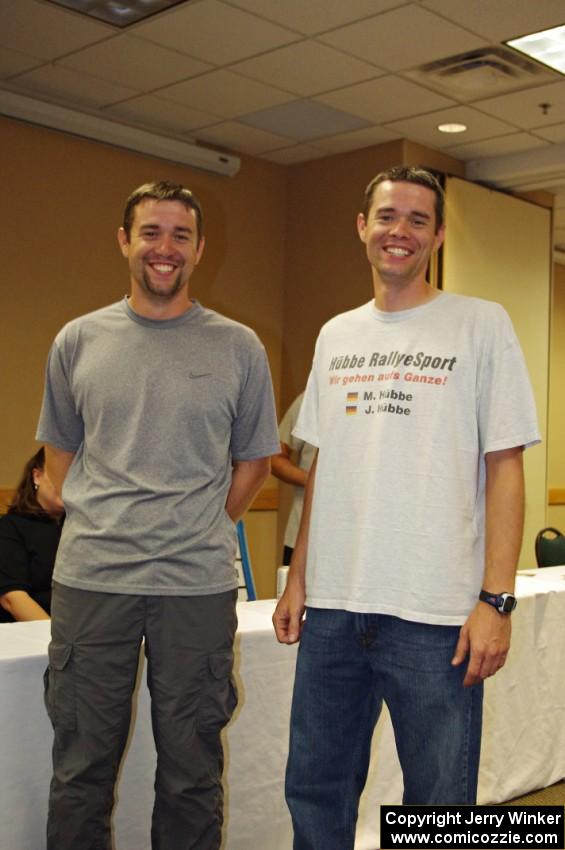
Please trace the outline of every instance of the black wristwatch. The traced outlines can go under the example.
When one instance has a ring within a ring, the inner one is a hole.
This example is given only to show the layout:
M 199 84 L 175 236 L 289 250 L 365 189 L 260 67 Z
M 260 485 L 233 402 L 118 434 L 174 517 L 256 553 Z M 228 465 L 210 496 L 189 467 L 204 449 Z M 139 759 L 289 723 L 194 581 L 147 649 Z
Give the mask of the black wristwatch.
M 497 611 L 501 614 L 508 615 L 517 607 L 517 599 L 512 593 L 506 592 L 498 594 L 490 593 L 484 590 L 481 590 L 479 596 L 479 600 L 487 603 L 496 608 Z

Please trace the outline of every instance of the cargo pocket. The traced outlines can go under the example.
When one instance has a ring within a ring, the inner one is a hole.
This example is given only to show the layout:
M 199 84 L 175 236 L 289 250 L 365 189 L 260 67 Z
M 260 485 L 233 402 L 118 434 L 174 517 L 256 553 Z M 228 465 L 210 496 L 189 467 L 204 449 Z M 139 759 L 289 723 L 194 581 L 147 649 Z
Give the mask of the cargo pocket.
M 55 731 L 72 731 L 76 729 L 76 703 L 75 686 L 72 668 L 72 644 L 64 644 L 50 643 L 48 650 L 49 665 L 44 675 L 44 696 L 47 712 Z
M 197 721 L 197 725 L 200 731 L 207 732 L 219 731 L 229 722 L 237 704 L 238 697 L 236 687 L 232 677 L 233 661 L 233 652 L 214 653 L 208 656 L 206 677 L 203 687 L 203 693 Z

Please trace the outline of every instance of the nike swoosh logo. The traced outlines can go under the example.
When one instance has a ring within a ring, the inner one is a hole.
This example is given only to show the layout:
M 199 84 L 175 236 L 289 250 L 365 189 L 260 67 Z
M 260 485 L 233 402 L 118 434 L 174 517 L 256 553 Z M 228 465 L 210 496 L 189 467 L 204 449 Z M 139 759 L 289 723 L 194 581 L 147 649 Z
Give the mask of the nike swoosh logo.
M 204 373 L 197 373 L 191 370 L 189 374 L 191 378 L 200 378 L 209 376 L 213 373 L 208 372 Z

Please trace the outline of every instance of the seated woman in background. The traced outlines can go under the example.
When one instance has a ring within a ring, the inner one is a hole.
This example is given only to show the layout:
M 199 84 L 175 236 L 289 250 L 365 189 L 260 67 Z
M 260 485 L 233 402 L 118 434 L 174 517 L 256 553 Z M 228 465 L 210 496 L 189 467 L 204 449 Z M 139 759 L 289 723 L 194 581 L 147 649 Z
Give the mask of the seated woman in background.
M 51 581 L 63 518 L 63 503 L 58 497 L 44 469 L 45 461 L 43 446 L 26 464 L 21 480 L 6 514 L 0 518 L 0 622 L 49 619 L 51 596 Z

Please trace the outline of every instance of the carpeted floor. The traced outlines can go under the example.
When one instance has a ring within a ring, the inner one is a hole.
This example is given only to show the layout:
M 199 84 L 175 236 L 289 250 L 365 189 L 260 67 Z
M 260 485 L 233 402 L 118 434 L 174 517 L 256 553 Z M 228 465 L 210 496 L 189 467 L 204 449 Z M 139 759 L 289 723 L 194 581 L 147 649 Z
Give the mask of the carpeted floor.
M 559 805 L 565 808 L 565 779 L 551 786 L 511 800 L 503 805 L 530 805 L 534 806 L 555 805 Z M 564 850 L 564 848 L 541 848 L 541 845 L 537 845 L 538 850 Z

